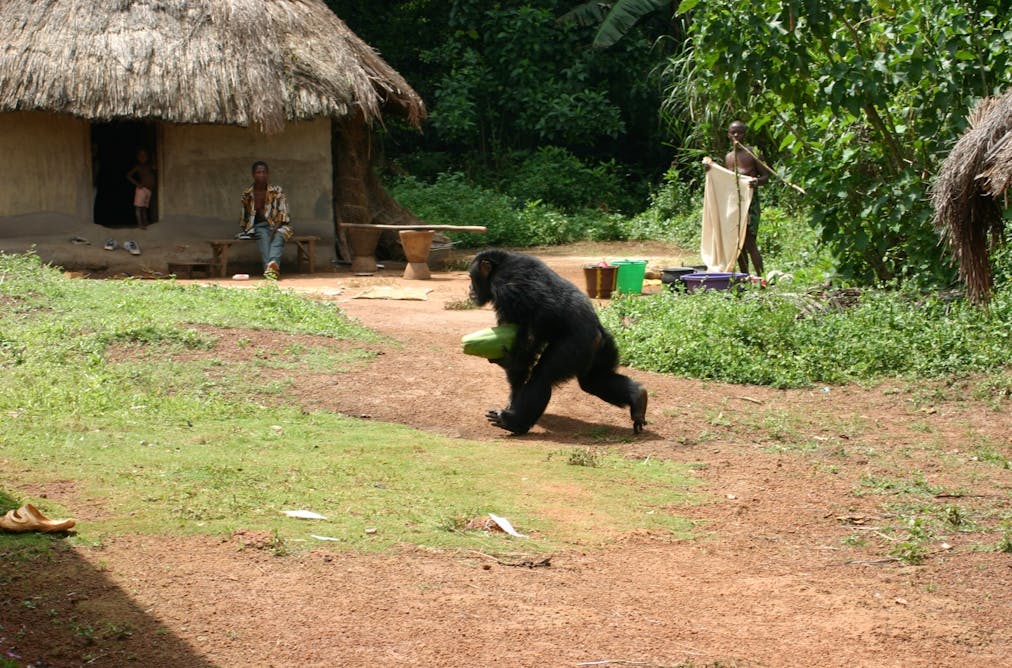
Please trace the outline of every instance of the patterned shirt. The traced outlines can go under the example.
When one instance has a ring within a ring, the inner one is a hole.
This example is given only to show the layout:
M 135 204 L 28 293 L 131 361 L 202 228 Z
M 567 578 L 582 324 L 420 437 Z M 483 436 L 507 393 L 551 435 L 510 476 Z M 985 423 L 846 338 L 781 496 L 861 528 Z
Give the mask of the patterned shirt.
M 291 227 L 286 198 L 280 186 L 268 185 L 265 195 L 264 208 L 264 217 L 272 230 L 281 233 L 286 241 L 293 235 Z M 240 222 L 240 227 L 245 231 L 252 231 L 256 216 L 256 210 L 254 192 L 254 186 L 252 185 L 242 193 L 242 210 Z

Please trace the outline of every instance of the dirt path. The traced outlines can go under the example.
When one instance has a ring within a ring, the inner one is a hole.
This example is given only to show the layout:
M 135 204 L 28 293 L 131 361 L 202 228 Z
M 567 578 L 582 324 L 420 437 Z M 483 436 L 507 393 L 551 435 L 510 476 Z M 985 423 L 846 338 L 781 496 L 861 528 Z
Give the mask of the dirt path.
M 459 353 L 460 335 L 492 324 L 488 310 L 447 310 L 444 305 L 466 297 L 466 276 L 458 271 L 426 283 L 335 275 L 285 279 L 283 286 L 337 301 L 349 314 L 395 340 L 367 368 L 343 375 L 300 377 L 294 390 L 306 406 L 407 424 L 446 436 L 500 440 L 504 447 L 521 440 L 619 448 L 631 455 L 664 457 L 696 465 L 708 502 L 678 511 L 698 522 L 698 538 L 684 542 L 647 534 L 629 535 L 605 550 L 557 554 L 548 568 L 511 568 L 473 554 L 439 554 L 420 549 L 392 555 L 337 555 L 321 552 L 286 558 L 205 538 L 119 537 L 96 548 L 77 547 L 60 556 L 51 583 L 81 616 L 92 610 L 133 620 L 128 638 L 99 628 L 89 644 L 79 631 L 48 638 L 28 625 L 0 628 L 0 652 L 19 634 L 27 659 L 44 656 L 50 665 L 76 665 L 94 659 L 94 665 L 256 666 L 570 666 L 609 659 L 663 666 L 1008 666 L 1012 648 L 1012 555 L 979 550 L 998 536 L 959 530 L 928 544 L 929 558 L 919 567 L 888 560 L 894 538 L 873 531 L 893 518 L 889 495 L 867 493 L 876 480 L 905 480 L 915 471 L 935 487 L 960 491 L 951 501 L 970 514 L 1012 494 L 1012 472 L 975 457 L 974 444 L 989 443 L 1010 458 L 1008 400 L 994 408 L 982 401 L 963 401 L 958 391 L 894 385 L 785 391 L 702 382 L 631 371 L 650 391 L 649 427 L 633 440 L 627 414 L 582 393 L 572 382 L 557 390 L 544 418 L 527 437 L 512 437 L 485 424 L 483 411 L 504 404 L 507 390 L 499 368 Z M 633 248 L 587 247 L 545 260 L 577 283 L 582 263 L 607 255 L 675 257 L 678 250 L 652 245 Z M 432 288 L 427 301 L 382 301 L 351 298 L 373 283 Z M 16 572 L 6 585 L 22 597 Z

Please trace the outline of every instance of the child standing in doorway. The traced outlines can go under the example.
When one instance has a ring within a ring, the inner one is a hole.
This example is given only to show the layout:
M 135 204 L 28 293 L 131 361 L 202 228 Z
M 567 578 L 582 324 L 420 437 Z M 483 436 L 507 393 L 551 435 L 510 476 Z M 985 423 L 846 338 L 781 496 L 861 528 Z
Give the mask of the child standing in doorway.
M 144 149 L 139 149 L 136 154 L 136 164 L 127 172 L 126 177 L 135 187 L 134 198 L 134 208 L 138 228 L 145 229 L 150 223 L 149 211 L 152 194 L 155 183 L 155 168 L 151 165 L 148 152 Z

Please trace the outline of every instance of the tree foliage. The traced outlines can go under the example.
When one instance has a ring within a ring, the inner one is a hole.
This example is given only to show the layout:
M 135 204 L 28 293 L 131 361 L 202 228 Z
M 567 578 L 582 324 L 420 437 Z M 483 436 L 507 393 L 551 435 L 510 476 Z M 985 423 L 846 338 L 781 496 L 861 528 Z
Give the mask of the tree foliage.
M 557 21 L 559 1 L 487 3 L 481 0 L 455 0 L 449 18 L 449 33 L 444 43 L 422 55 L 425 60 L 440 70 L 432 105 L 432 124 L 445 140 L 470 144 L 486 151 L 497 148 L 529 148 L 548 143 L 582 152 L 606 144 L 627 133 L 641 103 L 659 102 L 657 87 L 648 85 L 652 45 L 643 38 L 629 40 L 622 48 L 623 63 L 589 49 L 589 29 Z
M 597 31 L 594 37 L 593 46 L 599 48 L 606 48 L 612 46 L 626 35 L 635 24 L 649 14 L 662 10 L 670 11 L 672 7 L 672 0 L 617 0 L 613 3 L 592 0 L 580 4 L 559 18 L 564 22 L 570 21 L 585 26 L 597 26 Z
M 644 181 L 659 178 L 672 159 L 658 116 L 662 92 L 659 75 L 667 42 L 657 45 L 657 38 L 668 33 L 672 8 L 643 17 L 626 30 L 622 41 L 606 51 L 590 48 L 597 26 L 559 20 L 575 3 L 570 0 L 450 0 L 395 0 L 383 4 L 370 0 L 328 0 L 329 5 L 419 91 L 431 112 L 423 134 L 401 131 L 396 122 L 388 123 L 382 138 L 388 155 L 407 171 L 430 181 L 439 172 L 461 171 L 486 185 L 500 186 L 543 147 L 554 146 L 573 154 L 592 168 L 614 162 L 621 166 L 630 193 L 640 189 L 640 205 L 646 205 Z
M 831 4 L 817 0 L 760 0 L 746 5 L 728 0 L 683 1 L 678 9 L 690 17 L 690 38 L 685 54 L 672 60 L 672 67 L 693 90 L 674 89 L 670 107 L 705 118 L 741 117 L 775 143 L 769 152 L 777 157 L 776 168 L 807 189 L 814 219 L 846 274 L 860 281 L 930 280 L 945 282 L 955 275 L 931 227 L 927 191 L 943 157 L 965 125 L 965 115 L 975 98 L 997 93 L 1012 73 L 1012 21 L 1002 4 L 969 0 L 843 0 Z

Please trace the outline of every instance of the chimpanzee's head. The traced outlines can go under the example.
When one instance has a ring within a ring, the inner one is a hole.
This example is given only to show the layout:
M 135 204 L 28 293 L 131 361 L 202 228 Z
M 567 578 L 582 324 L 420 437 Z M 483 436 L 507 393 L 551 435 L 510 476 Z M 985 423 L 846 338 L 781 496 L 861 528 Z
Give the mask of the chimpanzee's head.
M 486 253 L 480 253 L 472 262 L 469 268 L 469 274 L 471 281 L 469 296 L 472 302 L 479 306 L 483 306 L 492 301 L 491 278 L 494 268 L 493 262 L 489 257 L 485 257 Z
M 497 249 L 490 249 L 478 253 L 470 265 L 469 274 L 471 279 L 470 298 L 476 305 L 481 306 L 495 301 L 495 292 L 492 287 L 496 282 L 509 279 L 515 273 L 510 269 L 512 256 L 509 252 Z

